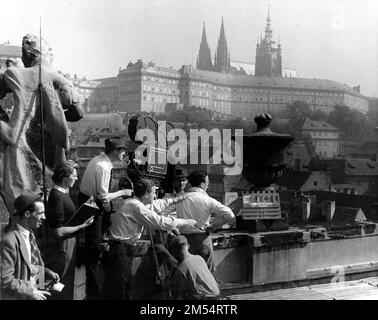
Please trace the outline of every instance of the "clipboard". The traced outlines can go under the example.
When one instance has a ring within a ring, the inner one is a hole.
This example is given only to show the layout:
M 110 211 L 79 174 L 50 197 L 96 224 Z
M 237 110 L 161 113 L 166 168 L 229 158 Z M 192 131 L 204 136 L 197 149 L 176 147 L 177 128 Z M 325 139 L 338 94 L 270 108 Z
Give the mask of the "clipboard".
M 88 219 L 92 216 L 97 216 L 99 213 L 99 209 L 95 203 L 91 204 L 87 203 L 83 203 L 75 213 L 65 224 L 65 226 L 77 226 L 82 224 Z

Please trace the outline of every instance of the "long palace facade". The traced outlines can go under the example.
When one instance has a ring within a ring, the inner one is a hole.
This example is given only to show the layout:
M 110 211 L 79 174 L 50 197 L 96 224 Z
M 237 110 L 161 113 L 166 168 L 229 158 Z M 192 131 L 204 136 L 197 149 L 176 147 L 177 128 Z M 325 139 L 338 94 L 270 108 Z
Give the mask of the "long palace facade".
M 213 59 L 207 42 L 205 24 L 203 28 L 196 68 L 189 66 L 183 66 L 179 69 L 160 67 L 151 62 L 147 63 L 140 60 L 134 63 L 130 62 L 125 69 L 120 69 L 117 77 L 105 79 L 99 79 L 100 85 L 94 90 L 91 110 L 98 112 L 120 111 L 125 112 L 153 112 L 158 113 L 166 111 L 167 104 L 177 104 L 185 108 L 196 107 L 208 109 L 218 113 L 236 117 L 249 117 L 261 112 L 276 113 L 285 109 L 288 104 L 295 101 L 302 101 L 308 103 L 313 110 L 320 110 L 326 113 L 331 112 L 335 105 L 345 105 L 364 113 L 368 112 L 369 106 L 368 98 L 362 95 L 356 90 L 346 85 L 331 80 L 287 77 L 287 73 L 283 72 L 281 55 L 282 51 L 281 45 L 273 40 L 272 34 L 270 14 L 268 13 L 264 39 L 262 35 L 256 46 L 255 69 L 255 75 L 247 74 L 242 68 L 238 69 L 231 65 L 230 54 L 226 39 L 223 18 L 221 24 L 220 34 L 216 51 Z

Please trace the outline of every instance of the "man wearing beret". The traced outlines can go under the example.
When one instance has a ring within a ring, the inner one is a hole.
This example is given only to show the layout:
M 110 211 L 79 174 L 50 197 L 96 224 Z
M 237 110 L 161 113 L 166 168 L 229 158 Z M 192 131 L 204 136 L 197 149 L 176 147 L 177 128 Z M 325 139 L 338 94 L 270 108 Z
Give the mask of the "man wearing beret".
M 86 229 L 86 237 L 85 241 L 86 257 L 85 266 L 86 264 L 87 288 L 87 299 L 100 299 L 101 287 L 99 273 L 99 263 L 101 254 L 100 245 L 103 234 L 106 230 L 110 221 L 111 205 L 111 201 L 117 198 L 131 195 L 133 191 L 129 189 L 119 190 L 115 192 L 109 192 L 111 181 L 111 175 L 114 162 L 122 161 L 125 153 L 125 140 L 120 137 L 113 137 L 105 140 L 105 152 L 95 157 L 88 163 L 80 184 L 80 191 L 78 195 L 79 206 L 91 197 L 95 200 L 97 205 L 100 209 L 100 213 L 94 219 L 93 224 Z
M 26 191 L 14 200 L 15 214 L 18 218 L 18 222 L 13 226 L 8 226 L 2 235 L 1 248 L 0 275 L 1 285 L 1 299 L 32 300 L 45 300 L 50 293 L 44 290 L 39 290 L 39 288 L 45 288 L 43 281 L 42 273 L 55 281 L 59 281 L 59 276 L 44 266 L 36 241 L 33 230 L 39 228 L 45 219 L 45 210 L 40 193 Z M 39 277 L 39 285 L 36 284 Z

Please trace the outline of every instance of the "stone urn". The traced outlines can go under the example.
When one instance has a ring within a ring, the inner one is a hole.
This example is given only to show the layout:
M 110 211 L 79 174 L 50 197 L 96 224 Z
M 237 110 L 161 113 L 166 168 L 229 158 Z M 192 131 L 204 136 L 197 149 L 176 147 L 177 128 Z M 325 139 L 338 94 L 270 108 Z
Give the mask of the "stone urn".
M 284 168 L 283 159 L 283 152 L 291 141 L 293 141 L 293 137 L 287 134 L 278 134 L 271 131 L 269 125 L 272 119 L 271 115 L 264 113 L 256 116 L 255 120 L 257 127 L 257 132 L 251 135 L 243 137 L 243 169 L 242 174 L 245 179 L 257 188 L 265 188 L 269 186 L 281 177 Z
M 256 116 L 255 121 L 257 125 L 257 132 L 251 135 L 243 137 L 243 165 L 242 176 L 254 186 L 248 190 L 242 191 L 238 199 L 239 206 L 240 210 L 237 210 L 236 221 L 236 229 L 257 232 L 288 230 L 288 222 L 286 217 L 282 217 L 281 211 L 279 194 L 271 185 L 282 176 L 284 166 L 283 159 L 284 151 L 289 144 L 294 138 L 287 134 L 278 134 L 271 131 L 269 125 L 272 119 L 271 115 L 264 113 Z

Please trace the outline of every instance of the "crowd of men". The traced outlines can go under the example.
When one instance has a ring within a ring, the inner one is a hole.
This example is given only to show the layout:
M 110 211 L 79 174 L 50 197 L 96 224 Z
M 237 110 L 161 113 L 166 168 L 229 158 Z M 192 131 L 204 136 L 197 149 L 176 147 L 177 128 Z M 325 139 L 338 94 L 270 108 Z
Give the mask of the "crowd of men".
M 231 209 L 208 195 L 209 177 L 205 171 L 193 171 L 187 177 L 179 167 L 175 172 L 172 194 L 167 194 L 161 199 L 156 199 L 157 187 L 152 180 L 142 177 L 133 183 L 127 177 L 120 182 L 118 191 L 110 192 L 113 163 L 123 159 L 126 149 L 124 140 L 119 137 L 105 139 L 105 152 L 93 158 L 88 164 L 81 180 L 79 193 L 77 198 L 79 206 L 89 201 L 96 203 L 98 209 L 94 215 L 79 225 L 68 227 L 67 223 L 75 214 L 68 191 L 78 178 L 74 164 L 68 162 L 58 165 L 54 173 L 55 178 L 54 197 L 49 196 L 49 202 L 46 212 L 40 193 L 25 191 L 15 201 L 16 214 L 2 234 L 1 251 L 1 299 L 64 299 L 66 289 L 60 292 L 51 291 L 51 284 L 73 280 L 68 276 L 76 256 L 67 248 L 74 248 L 76 244 L 74 240 L 84 230 L 85 238 L 83 262 L 86 270 L 86 299 L 115 299 L 120 300 L 154 298 L 156 292 L 162 293 L 173 299 L 221 299 L 220 291 L 214 275 L 215 267 L 211 233 L 225 225 L 233 223 L 234 215 Z M 40 227 L 45 219 L 52 236 L 60 244 L 55 254 L 59 259 L 52 263 L 52 254 L 46 254 L 43 261 L 32 230 Z M 150 240 L 150 245 L 135 273 L 134 263 L 139 241 L 144 235 Z M 104 237 L 108 246 L 106 269 L 101 271 L 101 261 L 103 257 Z M 121 205 L 114 211 L 111 203 L 121 200 Z M 154 290 L 156 279 L 160 280 L 159 290 Z

